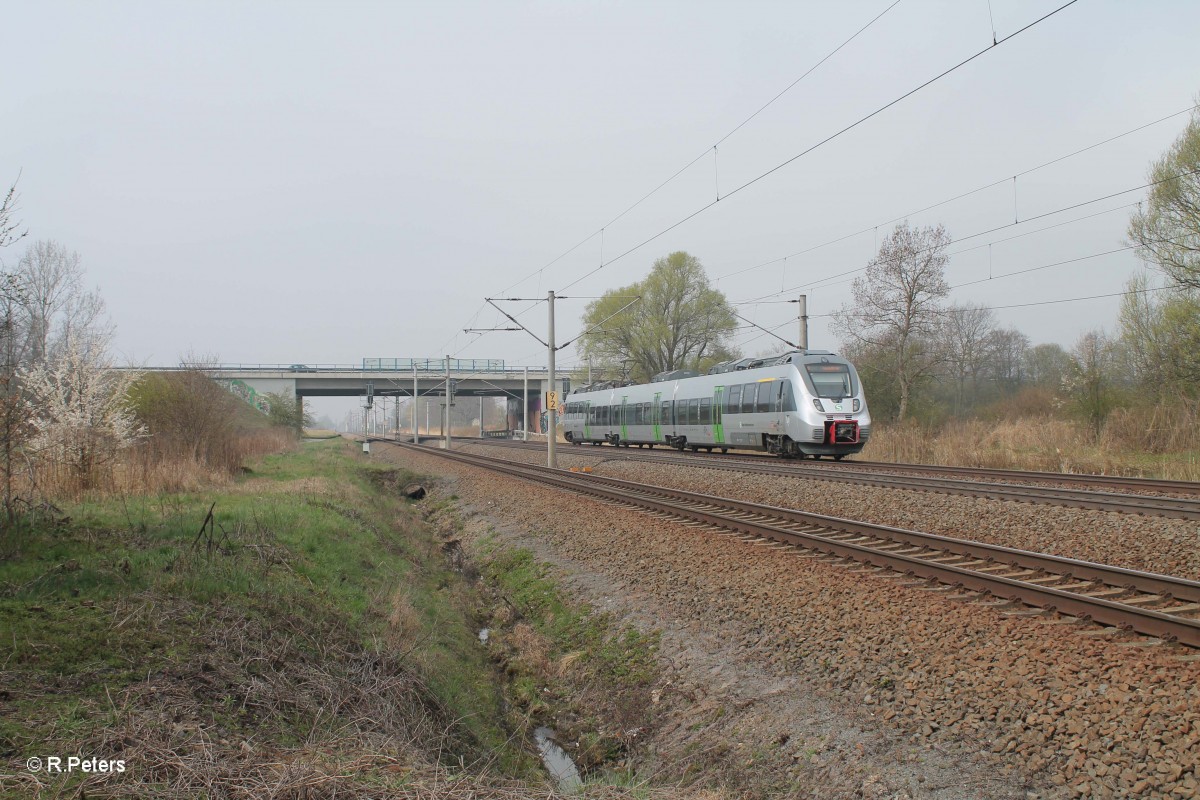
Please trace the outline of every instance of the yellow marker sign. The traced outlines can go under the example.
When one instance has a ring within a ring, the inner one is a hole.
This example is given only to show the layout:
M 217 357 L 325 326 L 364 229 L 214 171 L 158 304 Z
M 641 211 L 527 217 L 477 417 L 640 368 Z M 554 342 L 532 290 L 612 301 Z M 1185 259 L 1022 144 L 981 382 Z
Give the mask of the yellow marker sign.
M 558 410 L 558 392 L 554 391 L 549 391 L 547 394 L 547 410 Z

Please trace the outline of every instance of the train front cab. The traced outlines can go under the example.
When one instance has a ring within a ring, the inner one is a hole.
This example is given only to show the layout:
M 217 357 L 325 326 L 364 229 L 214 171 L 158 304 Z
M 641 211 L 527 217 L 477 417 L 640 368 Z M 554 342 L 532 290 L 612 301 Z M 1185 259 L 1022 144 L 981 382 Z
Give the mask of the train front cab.
M 852 365 L 840 359 L 823 358 L 816 362 L 805 361 L 797 365 L 797 377 L 805 399 L 801 403 L 794 424 L 789 426 L 789 435 L 800 455 L 813 457 L 830 456 L 838 459 L 861 452 L 869 438 L 871 421 L 861 389 L 861 383 Z

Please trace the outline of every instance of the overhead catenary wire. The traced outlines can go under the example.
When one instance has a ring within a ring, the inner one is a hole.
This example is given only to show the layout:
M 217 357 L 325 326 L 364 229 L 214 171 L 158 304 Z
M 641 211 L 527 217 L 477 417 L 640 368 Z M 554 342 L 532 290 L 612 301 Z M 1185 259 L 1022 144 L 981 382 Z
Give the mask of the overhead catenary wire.
M 723 200 L 739 193 L 848 132 L 961 68 L 995 48 L 1022 34 L 1074 4 L 1080 0 L 1070 0 L 1005 37 L 968 57 L 857 120 L 728 192 Z M 563 286 L 561 292 L 568 289 L 645 246 L 716 205 L 719 201 L 713 200 L 663 229 L 629 248 L 613 258 Z
M 1142 289 L 1135 289 L 1103 294 L 1059 299 L 993 306 L 974 306 L 974 310 L 997 310 L 1061 304 L 1117 297 L 1134 294 L 1145 294 L 1163 291 L 1178 290 L 1173 286 L 1162 286 Z M 968 309 L 945 309 L 939 313 L 965 313 Z M 815 318 L 824 318 L 833 317 L 832 313 L 810 315 Z M 791 324 L 790 320 L 785 324 Z
M 1018 177 L 1025 176 L 1092 150 L 1143 130 L 1200 108 L 1198 104 L 1167 115 L 1018 172 L 1013 176 L 1006 176 L 965 192 L 892 218 L 804 249 L 751 266 L 728 272 L 714 279 L 718 282 L 726 278 L 736 276 L 778 263 L 785 259 L 797 257 L 856 237 L 874 230 L 877 233 L 879 227 L 885 227 L 908 218 L 960 200 L 1009 182 Z
M 1200 174 L 1200 169 L 1180 173 L 1123 190 L 1073 204 L 1029 217 L 1019 222 L 1008 223 L 961 237 L 954 241 L 961 242 L 1022 225 L 1038 220 L 1083 207 L 1182 178 Z M 738 304 L 751 304 L 759 302 L 768 302 L 770 298 L 807 288 L 864 271 L 868 268 L 863 266 L 802 283 L 779 292 L 773 292 L 743 301 Z M 918 255 L 933 248 L 926 248 L 907 255 Z M 966 250 L 954 251 L 965 252 Z
M 619 213 L 606 223 L 540 267 L 498 293 L 505 294 L 531 278 L 541 273 L 597 236 L 603 236 L 604 229 L 614 224 L 664 188 L 727 140 L 802 81 L 837 53 L 852 42 L 902 1 L 896 0 L 828 53 L 796 79 L 715 142 L 711 147 L 707 147 L 687 163 Z

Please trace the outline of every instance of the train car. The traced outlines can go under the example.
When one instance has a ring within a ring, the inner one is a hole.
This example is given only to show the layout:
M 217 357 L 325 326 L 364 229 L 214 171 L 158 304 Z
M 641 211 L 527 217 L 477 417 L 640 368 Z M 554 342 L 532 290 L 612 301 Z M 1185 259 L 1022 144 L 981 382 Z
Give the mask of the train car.
M 727 451 L 732 448 L 762 450 L 788 458 L 832 456 L 836 460 L 861 451 L 870 436 L 871 420 L 857 371 L 847 359 L 825 351 L 797 351 L 761 361 L 763 365 L 693 377 L 660 376 L 652 383 L 578 388 L 568 395 L 562 422 L 566 439 L 573 444 L 583 444 L 650 447 L 663 445 L 682 450 Z

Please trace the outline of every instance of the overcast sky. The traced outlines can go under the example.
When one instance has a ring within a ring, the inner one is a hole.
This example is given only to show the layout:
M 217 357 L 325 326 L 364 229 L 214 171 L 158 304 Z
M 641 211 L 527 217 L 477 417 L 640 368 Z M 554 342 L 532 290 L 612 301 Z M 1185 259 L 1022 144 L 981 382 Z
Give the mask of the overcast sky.
M 5 58 L 0 135 L 0 179 L 20 178 L 21 218 L 32 239 L 53 239 L 77 251 L 115 319 L 121 355 L 139 363 L 168 366 L 190 351 L 242 363 L 358 363 L 365 357 L 478 357 L 542 366 L 546 355 L 526 333 L 463 334 L 503 322 L 482 300 L 492 294 L 543 298 L 657 233 L 992 44 L 1055 9 L 1061 0 L 903 0 L 731 136 L 727 135 L 893 2 L 337 2 L 33 2 L 4 4 L 0 46 Z M 946 277 L 956 288 L 951 299 L 1000 306 L 1118 292 L 1139 264 L 1130 250 L 1006 278 L 999 275 L 1121 248 L 1133 192 L 1015 226 L 1011 223 L 1136 187 L 1187 120 L 1182 115 L 934 210 L 914 212 L 1193 106 L 1200 86 L 1200 2 L 1082 0 L 570 287 L 569 297 L 589 297 L 645 277 L 656 257 L 688 250 L 733 302 L 808 293 L 812 346 L 836 349 L 822 316 L 851 299 L 849 273 L 864 266 L 897 216 L 917 225 L 944 224 L 957 241 Z M 1069 345 L 1087 328 L 1115 325 L 1116 299 L 997 310 L 998 319 L 1038 341 Z M 740 313 L 768 328 L 795 317 L 795 304 L 739 305 Z M 559 341 L 575 334 L 584 298 L 558 303 Z M 596 236 L 601 227 L 702 153 L 694 166 Z M 740 342 L 749 354 L 774 348 L 771 340 L 749 329 Z M 545 303 L 520 318 L 544 336 Z M 10 267 L 20 255 L 20 244 L 0 254 Z M 842 242 L 776 261 L 860 230 Z

